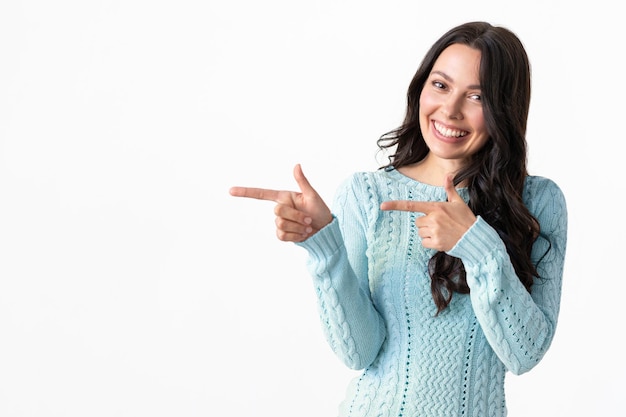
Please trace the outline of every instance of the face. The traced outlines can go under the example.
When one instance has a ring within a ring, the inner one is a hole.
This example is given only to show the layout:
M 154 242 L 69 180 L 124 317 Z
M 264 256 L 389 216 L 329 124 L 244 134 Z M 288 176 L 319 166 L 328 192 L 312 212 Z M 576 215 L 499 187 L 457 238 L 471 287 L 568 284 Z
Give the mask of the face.
M 487 142 L 489 138 L 483 114 L 479 76 L 481 52 L 462 44 L 453 44 L 445 49 L 437 59 L 421 93 L 419 118 L 422 134 L 430 151 L 428 158 L 436 158 L 462 165 Z

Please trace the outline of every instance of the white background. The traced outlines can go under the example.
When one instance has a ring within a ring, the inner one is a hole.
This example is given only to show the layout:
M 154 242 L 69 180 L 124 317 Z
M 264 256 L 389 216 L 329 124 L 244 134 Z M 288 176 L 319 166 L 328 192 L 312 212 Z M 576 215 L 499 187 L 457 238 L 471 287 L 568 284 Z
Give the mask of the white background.
M 403 120 L 405 90 L 428 47 L 451 26 L 470 20 L 485 20 L 511 28 L 525 42 L 533 67 L 533 93 L 528 135 L 531 173 L 551 177 L 562 187 L 569 204 L 570 229 L 560 322 L 552 348 L 541 363 L 528 374 L 506 378 L 510 417 L 624 416 L 626 365 L 624 358 L 623 176 L 624 106 L 623 22 L 616 2 L 602 0 L 590 2 L 412 1 L 172 0 L 4 1 L 0 5 L 0 416 L 152 416 L 285 416 L 334 417 L 348 380 L 357 374 L 341 366 L 323 339 L 303 250 L 275 239 L 272 203 L 231 198 L 227 189 L 233 185 L 295 189 L 291 168 L 300 162 L 313 185 L 330 203 L 337 184 L 353 171 L 377 169 L 376 139 Z

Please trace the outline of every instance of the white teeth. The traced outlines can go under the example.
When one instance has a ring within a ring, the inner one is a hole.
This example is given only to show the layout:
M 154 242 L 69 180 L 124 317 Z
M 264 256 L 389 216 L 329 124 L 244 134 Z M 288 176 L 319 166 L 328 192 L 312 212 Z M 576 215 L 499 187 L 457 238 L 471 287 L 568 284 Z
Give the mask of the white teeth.
M 449 137 L 461 137 L 467 135 L 468 133 L 467 131 L 455 130 L 450 129 L 443 126 L 436 122 L 435 121 L 434 125 L 437 131 L 444 136 Z

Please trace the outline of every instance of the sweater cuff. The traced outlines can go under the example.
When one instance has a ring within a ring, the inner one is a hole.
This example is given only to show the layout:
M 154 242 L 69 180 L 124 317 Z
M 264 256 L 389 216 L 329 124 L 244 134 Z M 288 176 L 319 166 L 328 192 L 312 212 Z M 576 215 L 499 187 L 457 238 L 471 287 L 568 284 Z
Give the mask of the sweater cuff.
M 296 242 L 296 245 L 304 248 L 308 251 L 311 261 L 318 261 L 326 259 L 334 255 L 343 244 L 343 239 L 338 221 L 333 215 L 333 220 L 329 224 L 307 239 L 301 242 Z
M 450 255 L 461 259 L 465 264 L 470 265 L 476 264 L 482 261 L 486 255 L 492 252 L 499 246 L 503 244 L 498 234 L 482 217 L 478 216 L 476 221 L 465 233 L 452 249 L 446 252 Z

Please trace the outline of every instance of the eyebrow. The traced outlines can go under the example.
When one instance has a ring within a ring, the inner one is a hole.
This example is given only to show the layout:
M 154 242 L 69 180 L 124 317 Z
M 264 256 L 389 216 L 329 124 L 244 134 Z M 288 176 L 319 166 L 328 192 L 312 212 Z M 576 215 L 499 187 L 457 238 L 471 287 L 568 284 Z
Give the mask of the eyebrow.
M 433 74 L 437 74 L 441 76 L 445 79 L 450 82 L 452 82 L 454 81 L 450 76 L 443 72 L 441 71 L 435 70 L 431 72 L 431 76 Z M 482 87 L 478 84 L 476 85 L 470 85 L 466 87 L 469 89 L 476 89 L 480 90 L 481 88 Z

